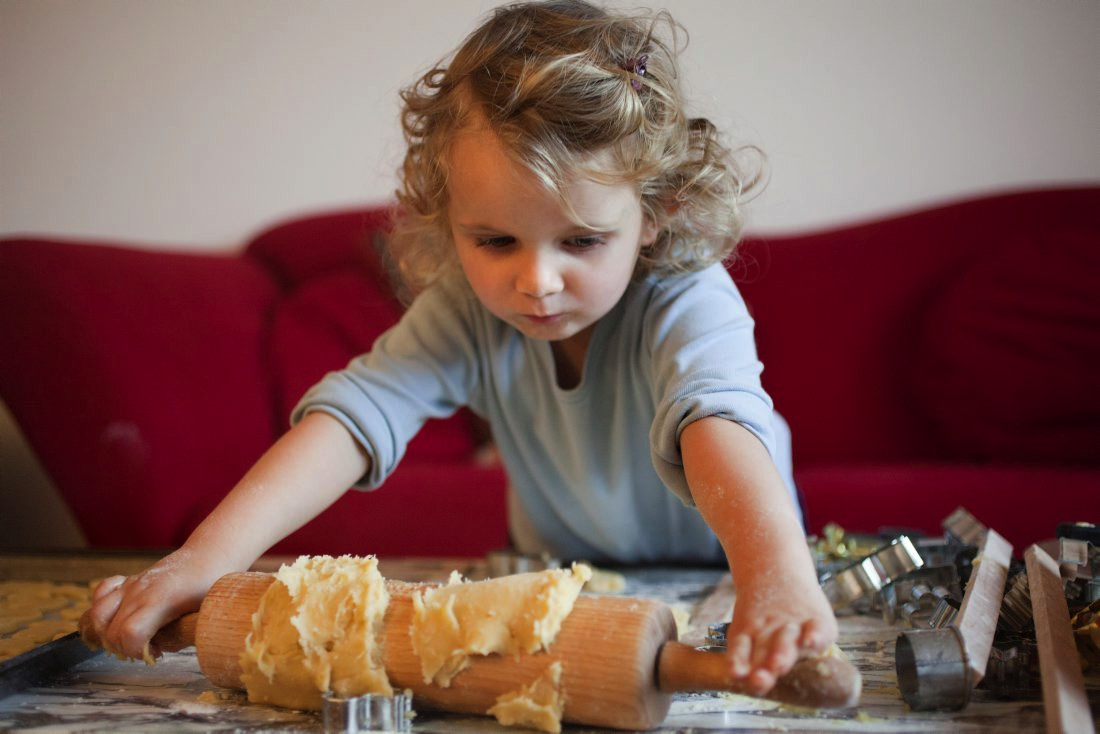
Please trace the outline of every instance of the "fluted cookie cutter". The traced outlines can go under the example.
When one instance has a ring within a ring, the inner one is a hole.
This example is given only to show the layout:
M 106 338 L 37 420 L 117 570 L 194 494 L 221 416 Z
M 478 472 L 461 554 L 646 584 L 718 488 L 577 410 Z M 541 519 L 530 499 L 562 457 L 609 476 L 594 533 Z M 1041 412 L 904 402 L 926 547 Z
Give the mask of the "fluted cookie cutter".
M 1032 609 L 1027 575 L 1026 571 L 1020 571 L 1008 582 L 999 611 L 998 630 L 1009 633 L 1018 633 L 1032 622 Z
M 345 698 L 330 694 L 324 695 L 322 704 L 323 730 L 326 734 L 355 734 L 359 732 L 411 732 L 412 708 L 412 697 L 410 692 L 391 696 L 369 694 Z
M 821 585 L 834 609 L 844 608 L 881 590 L 887 585 L 924 565 L 924 560 L 908 536 L 901 535 L 854 564 L 834 574 L 829 574 L 821 579 Z

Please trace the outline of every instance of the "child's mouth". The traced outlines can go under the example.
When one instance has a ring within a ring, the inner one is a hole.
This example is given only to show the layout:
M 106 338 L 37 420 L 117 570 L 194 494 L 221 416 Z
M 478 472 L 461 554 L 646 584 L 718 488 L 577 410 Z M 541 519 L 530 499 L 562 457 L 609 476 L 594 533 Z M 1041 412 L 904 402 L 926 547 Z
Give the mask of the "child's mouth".
M 529 322 L 538 325 L 545 325 L 554 323 L 562 318 L 562 314 L 537 315 L 535 314 L 524 314 L 523 318 Z

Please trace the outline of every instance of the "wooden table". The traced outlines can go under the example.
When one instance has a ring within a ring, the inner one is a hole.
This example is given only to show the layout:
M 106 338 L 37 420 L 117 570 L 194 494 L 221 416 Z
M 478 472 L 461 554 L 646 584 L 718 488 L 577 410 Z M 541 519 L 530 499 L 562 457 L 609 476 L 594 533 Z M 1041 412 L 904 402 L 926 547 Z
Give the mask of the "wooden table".
M 317 715 L 249 704 L 242 693 L 213 688 L 201 674 L 193 651 L 166 655 L 153 668 L 97 655 L 50 682 L 0 700 L 0 730 L 46 728 L 53 732 L 97 730 L 160 730 L 185 731 L 288 729 L 315 731 L 322 729 Z M 841 616 L 841 647 L 859 667 L 865 680 L 861 706 L 840 712 L 802 711 L 739 695 L 678 695 L 660 732 L 751 730 L 886 732 L 938 731 L 985 732 L 1011 730 L 1022 733 L 1046 731 L 1038 684 L 1023 700 L 1001 701 L 979 687 L 966 709 L 957 713 L 911 712 L 898 693 L 892 653 L 899 628 L 872 616 Z M 717 569 L 658 568 L 620 569 L 627 580 L 626 594 L 660 599 L 689 616 L 725 576 Z M 0 557 L 0 578 L 12 578 L 12 567 L 33 568 L 40 577 L 71 581 L 108 575 L 113 568 L 130 572 L 150 558 Z M 380 565 L 384 576 L 409 580 L 444 580 L 454 568 L 473 579 L 484 573 L 484 563 L 468 559 L 403 560 L 383 559 Z M 458 732 L 509 731 L 491 719 L 423 711 L 415 718 L 415 732 Z M 1093 714 L 1100 712 L 1100 679 L 1086 678 Z M 260 570 L 274 569 L 282 559 L 263 559 Z M 567 731 L 592 731 L 584 728 L 566 726 Z

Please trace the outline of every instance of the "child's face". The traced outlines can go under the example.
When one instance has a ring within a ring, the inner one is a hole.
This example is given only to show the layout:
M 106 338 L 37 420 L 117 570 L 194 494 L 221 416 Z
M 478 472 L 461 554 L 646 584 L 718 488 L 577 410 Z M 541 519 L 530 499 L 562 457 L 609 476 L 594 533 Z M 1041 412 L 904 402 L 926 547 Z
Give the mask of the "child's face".
M 533 338 L 554 341 L 587 338 L 590 328 L 618 302 L 632 278 L 640 248 L 654 241 L 656 230 L 642 211 L 639 194 L 630 184 L 607 185 L 583 177 L 570 182 L 564 192 L 579 218 L 592 229 L 577 224 L 563 209 L 558 199 L 539 184 L 531 172 L 510 160 L 492 132 L 482 129 L 460 131 L 452 147 L 448 182 L 450 226 L 462 269 L 479 299 L 491 313 Z

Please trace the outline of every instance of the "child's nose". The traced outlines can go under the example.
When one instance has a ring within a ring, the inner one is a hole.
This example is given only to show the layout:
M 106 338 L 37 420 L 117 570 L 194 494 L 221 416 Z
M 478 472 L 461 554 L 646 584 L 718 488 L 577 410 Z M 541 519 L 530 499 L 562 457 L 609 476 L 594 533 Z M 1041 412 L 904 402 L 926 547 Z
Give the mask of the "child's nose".
M 516 278 L 516 289 L 525 295 L 537 298 L 543 298 L 558 292 L 562 290 L 564 282 L 560 270 L 555 264 L 553 256 L 548 254 L 535 252 L 524 258 L 520 265 Z

